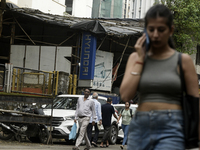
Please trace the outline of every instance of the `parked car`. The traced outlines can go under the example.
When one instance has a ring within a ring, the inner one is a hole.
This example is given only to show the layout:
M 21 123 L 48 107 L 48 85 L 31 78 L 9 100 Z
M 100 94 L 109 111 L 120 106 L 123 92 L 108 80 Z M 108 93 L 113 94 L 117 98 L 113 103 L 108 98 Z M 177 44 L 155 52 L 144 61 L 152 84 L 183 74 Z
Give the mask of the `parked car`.
M 83 95 L 75 95 L 61 94 L 63 95 L 59 95 L 54 99 L 53 106 L 53 111 L 52 128 L 53 126 L 52 133 L 52 137 L 55 138 L 65 139 L 67 141 L 65 142 L 69 142 L 68 138 L 72 127 L 74 123 L 75 113 L 77 102 L 77 101 L 79 97 L 83 97 Z M 112 124 L 109 140 L 111 144 L 115 144 L 117 140 L 118 134 L 118 125 L 116 124 L 117 120 L 113 117 L 112 118 Z M 51 105 L 46 105 L 43 111 L 44 111 L 45 115 L 51 115 Z M 105 104 L 107 99 L 106 97 L 98 96 L 98 100 L 101 104 Z M 104 132 L 102 127 L 99 133 L 99 138 L 103 137 Z M 77 132 L 78 134 L 78 129 L 79 127 L 77 123 L 77 125 Z
M 113 105 L 117 111 L 118 115 L 119 115 L 120 112 L 124 109 L 125 109 L 125 104 L 113 104 Z M 119 126 L 118 139 L 119 140 L 123 139 L 124 137 L 124 136 L 121 126 L 121 118 L 118 125 Z M 131 104 L 130 107 L 131 110 L 132 108 L 133 118 L 134 116 L 134 115 L 137 109 L 138 105 L 136 104 Z

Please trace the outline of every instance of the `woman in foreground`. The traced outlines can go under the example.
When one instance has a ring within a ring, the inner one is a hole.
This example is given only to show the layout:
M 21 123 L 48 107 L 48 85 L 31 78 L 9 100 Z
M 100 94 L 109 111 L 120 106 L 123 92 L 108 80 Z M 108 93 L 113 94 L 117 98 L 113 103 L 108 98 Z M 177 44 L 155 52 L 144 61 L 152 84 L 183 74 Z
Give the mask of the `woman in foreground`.
M 135 48 L 136 52 L 132 53 L 129 58 L 127 64 L 124 77 L 120 89 L 120 94 L 123 101 L 130 101 L 138 90 L 140 99 L 137 111 L 129 127 L 128 146 L 128 150 L 185 150 L 184 145 L 183 120 L 181 104 L 182 94 L 181 81 L 179 72 L 178 59 L 179 54 L 174 48 L 171 38 L 174 31 L 173 20 L 172 14 L 166 6 L 162 5 L 155 5 L 149 9 L 145 17 L 145 27 L 150 40 L 150 47 L 148 51 L 145 50 L 144 44 L 147 36 L 144 34 L 136 41 Z M 187 93 L 195 97 L 199 97 L 197 76 L 193 62 L 190 56 L 186 54 L 182 54 L 182 66 L 186 85 Z

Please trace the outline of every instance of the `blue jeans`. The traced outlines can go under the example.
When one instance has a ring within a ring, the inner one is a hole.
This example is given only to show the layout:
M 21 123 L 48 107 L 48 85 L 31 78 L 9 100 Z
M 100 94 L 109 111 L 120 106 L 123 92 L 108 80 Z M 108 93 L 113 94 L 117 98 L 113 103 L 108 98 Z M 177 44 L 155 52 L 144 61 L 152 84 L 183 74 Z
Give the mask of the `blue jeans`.
M 122 145 L 125 145 L 128 137 L 128 133 L 129 125 L 126 125 L 122 124 L 121 127 L 122 125 L 122 129 L 124 133 L 124 136 Z
M 183 123 L 183 119 L 182 112 L 181 110 L 157 110 L 159 111 L 140 112 L 136 112 L 136 113 L 130 124 L 129 131 L 127 149 L 130 150 L 134 149 L 135 150 L 185 150 L 184 145 Z

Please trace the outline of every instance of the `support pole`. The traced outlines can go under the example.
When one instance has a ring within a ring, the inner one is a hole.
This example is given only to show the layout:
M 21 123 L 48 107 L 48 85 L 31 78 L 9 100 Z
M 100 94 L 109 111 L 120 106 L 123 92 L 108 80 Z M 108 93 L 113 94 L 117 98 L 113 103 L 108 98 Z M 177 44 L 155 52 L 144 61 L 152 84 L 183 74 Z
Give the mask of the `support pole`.
M 13 69 L 13 73 L 12 84 L 12 91 L 16 90 L 15 89 L 15 83 L 16 73 L 16 69 Z
M 3 15 L 4 11 L 6 8 L 6 0 L 1 0 L 1 4 L 0 15 L 0 38 L 2 33 L 3 27 Z
M 77 75 L 75 73 L 73 76 L 73 95 L 77 94 L 76 93 L 76 89 L 77 81 Z
M 125 47 L 122 53 L 119 64 L 117 67 L 114 75 L 111 83 L 111 87 L 112 87 L 114 80 L 117 74 L 117 72 L 119 68 L 119 66 L 120 66 L 125 52 L 128 46 L 130 39 L 130 37 L 129 37 Z
M 68 94 L 71 94 L 72 92 L 72 88 L 73 84 L 72 79 L 73 77 L 71 73 L 69 76 L 69 83 L 68 90 Z

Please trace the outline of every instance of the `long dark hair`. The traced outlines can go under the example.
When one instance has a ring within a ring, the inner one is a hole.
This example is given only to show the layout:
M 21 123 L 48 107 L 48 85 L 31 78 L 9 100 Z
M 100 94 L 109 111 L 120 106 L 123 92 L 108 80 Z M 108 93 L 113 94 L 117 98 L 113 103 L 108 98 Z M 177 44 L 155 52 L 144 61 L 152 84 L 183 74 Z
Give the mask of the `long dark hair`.
M 152 6 L 147 12 L 145 18 L 145 27 L 146 29 L 149 19 L 160 17 L 166 18 L 166 23 L 170 30 L 171 30 L 171 28 L 173 24 L 173 15 L 171 11 L 166 6 L 161 4 L 159 4 Z M 171 37 L 170 37 L 168 41 L 168 43 L 171 48 L 175 48 L 174 43 Z

